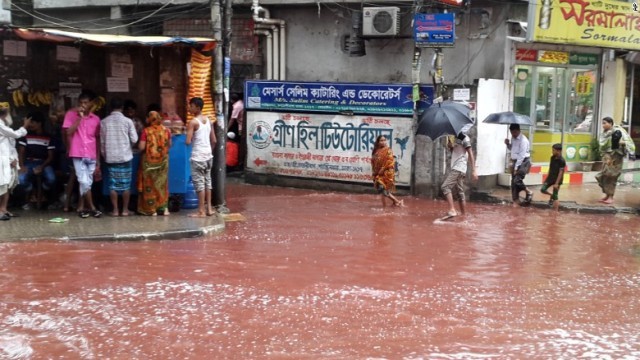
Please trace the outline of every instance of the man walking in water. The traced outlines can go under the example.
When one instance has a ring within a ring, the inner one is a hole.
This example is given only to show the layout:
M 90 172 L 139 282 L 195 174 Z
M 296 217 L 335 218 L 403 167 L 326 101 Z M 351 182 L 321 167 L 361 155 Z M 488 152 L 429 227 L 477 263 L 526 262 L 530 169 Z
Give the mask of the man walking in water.
M 211 196 L 212 188 L 212 182 L 211 173 L 213 162 L 213 155 L 212 150 L 217 142 L 215 132 L 212 128 L 212 124 L 207 116 L 202 115 L 202 109 L 204 105 L 203 99 L 199 97 L 190 98 L 189 105 L 189 112 L 194 116 L 187 126 L 187 130 L 186 145 L 192 144 L 191 163 L 191 175 L 194 187 L 198 197 L 198 212 L 188 216 L 195 217 L 201 217 L 214 215 Z
M 511 143 L 508 139 L 504 139 L 508 149 L 511 150 L 511 158 L 513 163 L 512 168 L 511 190 L 512 194 L 512 198 L 514 206 L 521 205 L 527 205 L 531 203 L 533 192 L 528 189 L 524 183 L 524 179 L 531 167 L 530 156 L 530 144 L 528 138 L 521 133 L 520 124 L 511 124 L 509 129 L 512 136 Z M 519 194 L 523 191 L 527 192 L 524 202 L 520 202 Z
M 472 173 L 472 177 L 475 182 L 478 179 L 475 167 L 475 162 L 470 139 L 462 130 L 453 140 L 447 137 L 447 146 L 451 152 L 451 168 L 446 178 L 441 187 L 449 206 L 449 210 L 445 218 L 453 217 L 458 215 L 455 208 L 452 192 L 452 189 L 455 187 L 460 207 L 460 213 L 465 216 L 466 210 L 466 202 L 464 190 L 464 182 L 467 171 L 468 163 L 470 163 Z

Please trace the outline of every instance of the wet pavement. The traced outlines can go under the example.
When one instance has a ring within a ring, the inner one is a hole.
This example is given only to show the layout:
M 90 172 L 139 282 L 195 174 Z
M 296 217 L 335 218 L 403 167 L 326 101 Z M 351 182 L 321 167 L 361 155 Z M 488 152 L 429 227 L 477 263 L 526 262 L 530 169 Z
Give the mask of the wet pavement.
M 245 216 L 245 221 L 227 222 L 222 235 L 170 241 L 37 241 L 0 243 L 0 358 L 23 359 L 59 358 L 76 359 L 126 358 L 253 359 L 505 359 L 562 358 L 629 359 L 640 358 L 640 239 L 637 214 L 581 214 L 530 207 L 513 208 L 509 205 L 470 203 L 470 215 L 444 222 L 433 220 L 447 212 L 445 202 L 404 196 L 405 208 L 382 207 L 377 196 L 232 184 L 228 185 L 228 208 Z
M 599 186 L 595 183 L 588 183 L 577 185 L 565 185 L 561 186 L 559 194 L 560 204 L 560 210 L 572 211 L 582 213 L 595 213 L 602 214 L 625 213 L 631 213 L 636 214 L 640 213 L 640 184 L 634 183 L 622 183 L 617 185 L 613 204 L 608 205 L 599 202 L 604 196 Z M 484 201 L 502 203 L 511 203 L 511 193 L 509 188 L 505 187 L 498 187 L 488 192 L 472 194 L 472 199 L 474 198 L 478 201 Z M 532 206 L 544 209 L 548 207 L 549 196 L 540 193 L 541 186 L 528 186 L 534 193 Z M 520 196 L 524 196 L 524 191 Z
M 168 216 L 140 216 L 114 217 L 104 213 L 100 218 L 81 218 L 74 212 L 68 212 L 45 210 L 26 210 L 10 209 L 16 217 L 0 223 L 0 242 L 7 241 L 26 241 L 47 239 L 64 240 L 120 241 L 139 240 L 182 239 L 217 234 L 224 231 L 224 221 L 221 215 L 199 218 L 188 217 L 187 214 L 195 212 L 193 210 L 176 212 Z M 51 222 L 52 219 L 64 219 L 64 222 Z

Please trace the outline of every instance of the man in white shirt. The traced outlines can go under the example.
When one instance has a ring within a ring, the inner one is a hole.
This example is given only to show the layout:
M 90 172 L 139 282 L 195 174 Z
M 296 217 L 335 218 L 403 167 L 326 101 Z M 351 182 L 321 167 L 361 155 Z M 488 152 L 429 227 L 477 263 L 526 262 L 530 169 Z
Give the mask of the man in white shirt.
M 232 112 L 229 123 L 227 127 L 227 132 L 233 132 L 237 135 L 235 141 L 239 143 L 239 150 L 238 154 L 239 162 L 239 166 L 242 170 L 246 151 L 246 132 L 244 129 L 245 116 L 244 103 L 240 94 L 234 93 L 231 95 L 232 107 Z
M 528 138 L 521 133 L 519 124 L 511 124 L 509 128 L 512 137 L 511 142 L 507 139 L 505 139 L 505 143 L 511 152 L 511 159 L 513 163 L 512 168 L 512 175 L 511 184 L 512 198 L 514 205 L 522 204 L 527 205 L 531 203 L 533 192 L 528 189 L 524 183 L 524 178 L 529 172 L 531 166 L 530 157 L 530 144 Z M 520 201 L 519 195 L 521 191 L 526 191 L 526 196 L 523 202 Z
M 449 206 L 447 217 L 452 217 L 458 215 L 455 208 L 452 192 L 454 188 L 457 194 L 462 216 L 466 214 L 466 205 L 464 189 L 464 181 L 467 173 L 468 163 L 470 163 L 472 175 L 474 181 L 478 179 L 475 167 L 475 162 L 470 139 L 463 131 L 453 140 L 447 137 L 447 146 L 451 152 L 451 168 L 446 178 L 441 187 Z

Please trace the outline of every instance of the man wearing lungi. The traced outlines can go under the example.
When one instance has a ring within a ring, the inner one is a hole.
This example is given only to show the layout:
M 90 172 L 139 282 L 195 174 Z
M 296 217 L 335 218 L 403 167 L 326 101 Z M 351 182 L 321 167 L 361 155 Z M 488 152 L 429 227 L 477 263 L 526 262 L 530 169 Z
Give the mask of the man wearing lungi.
M 101 144 L 101 153 L 107 165 L 108 177 L 108 186 L 110 193 L 110 199 L 113 207 L 112 216 L 129 216 L 128 208 L 129 204 L 132 173 L 132 145 L 138 141 L 138 135 L 133 121 L 129 118 L 123 115 L 123 111 L 124 103 L 122 99 L 116 97 L 111 100 L 110 104 L 112 111 L 110 115 L 103 119 L 100 130 Z M 120 213 L 118 203 L 119 194 L 122 194 L 122 210 Z

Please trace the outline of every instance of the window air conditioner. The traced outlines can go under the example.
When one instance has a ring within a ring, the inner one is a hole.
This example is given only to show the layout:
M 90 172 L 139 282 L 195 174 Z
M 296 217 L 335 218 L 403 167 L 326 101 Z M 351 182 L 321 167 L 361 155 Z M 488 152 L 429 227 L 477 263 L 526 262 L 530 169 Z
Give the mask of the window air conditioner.
M 365 7 L 363 10 L 363 36 L 369 36 L 371 37 L 376 36 L 380 37 L 391 36 L 395 36 L 399 34 L 400 26 L 399 11 L 399 7 Z

